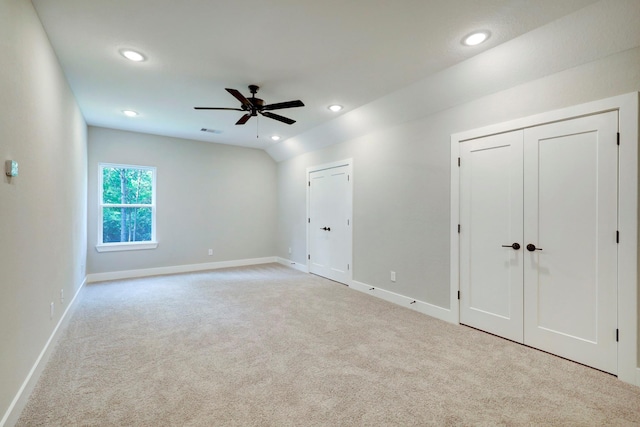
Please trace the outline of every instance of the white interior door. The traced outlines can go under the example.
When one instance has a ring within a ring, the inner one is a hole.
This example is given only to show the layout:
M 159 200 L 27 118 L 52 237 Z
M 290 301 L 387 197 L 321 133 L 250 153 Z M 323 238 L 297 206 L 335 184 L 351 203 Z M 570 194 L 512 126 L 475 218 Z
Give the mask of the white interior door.
M 349 284 L 351 257 L 351 197 L 350 164 L 336 167 L 309 172 L 309 217 L 308 221 L 309 237 L 309 266 L 310 272 L 345 284 Z
M 524 245 L 535 245 L 537 250 L 524 250 L 525 316 L 524 340 L 526 344 L 614 374 L 617 372 L 617 348 L 616 339 L 617 317 L 617 155 L 617 111 L 527 129 L 524 133 Z
M 522 192 L 523 146 L 522 130 L 468 141 L 461 144 L 460 193 L 460 214 L 462 226 L 460 236 L 461 263 L 460 268 L 460 322 L 522 343 L 523 339 L 523 277 L 522 272 L 523 244 L 523 196 Z

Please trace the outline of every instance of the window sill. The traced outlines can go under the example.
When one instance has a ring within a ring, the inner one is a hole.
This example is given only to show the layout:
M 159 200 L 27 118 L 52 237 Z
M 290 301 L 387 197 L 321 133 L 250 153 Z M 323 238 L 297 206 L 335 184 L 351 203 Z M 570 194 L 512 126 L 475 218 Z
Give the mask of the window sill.
M 131 250 L 143 250 L 154 249 L 158 247 L 158 242 L 130 242 L 126 243 L 116 243 L 100 244 L 96 245 L 96 250 L 99 252 L 130 251 Z

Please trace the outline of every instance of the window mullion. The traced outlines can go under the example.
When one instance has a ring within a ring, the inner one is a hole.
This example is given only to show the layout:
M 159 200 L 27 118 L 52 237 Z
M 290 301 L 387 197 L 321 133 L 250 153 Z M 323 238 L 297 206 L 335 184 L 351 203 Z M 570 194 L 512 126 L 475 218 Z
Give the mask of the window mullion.
M 152 208 L 155 206 L 152 204 L 101 204 L 101 207 L 106 208 Z

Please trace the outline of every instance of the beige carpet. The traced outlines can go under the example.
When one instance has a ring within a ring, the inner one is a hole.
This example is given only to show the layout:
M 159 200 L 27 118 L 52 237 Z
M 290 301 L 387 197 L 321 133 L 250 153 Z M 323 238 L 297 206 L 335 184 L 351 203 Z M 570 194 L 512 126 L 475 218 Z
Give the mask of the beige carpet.
M 378 299 L 321 278 L 273 264 L 260 266 L 87 285 L 76 311 L 18 422 L 20 426 L 295 426 L 528 425 L 640 425 L 640 388 L 625 384 L 615 377 L 463 326 L 452 325 Z

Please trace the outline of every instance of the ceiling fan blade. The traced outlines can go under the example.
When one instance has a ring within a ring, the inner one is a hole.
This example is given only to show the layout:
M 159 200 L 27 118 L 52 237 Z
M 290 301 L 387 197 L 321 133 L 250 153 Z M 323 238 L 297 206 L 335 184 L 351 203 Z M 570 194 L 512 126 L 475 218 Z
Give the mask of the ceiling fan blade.
M 273 110 L 291 108 L 304 106 L 303 102 L 299 100 L 284 102 L 283 102 L 271 104 L 264 106 L 263 110 Z
M 250 119 L 251 115 L 252 114 L 248 114 L 250 113 L 244 115 L 234 124 L 239 125 L 243 125 Z
M 194 109 L 199 110 L 228 110 L 241 111 L 245 111 L 245 110 L 238 108 L 234 108 L 216 107 L 194 107 Z
M 226 88 L 227 91 L 237 99 L 240 101 L 243 106 L 250 109 L 252 106 L 251 102 L 238 91 L 238 90 L 234 89 Z
M 280 121 L 289 125 L 290 125 L 296 122 L 295 120 L 285 117 L 273 113 L 267 112 L 262 112 L 259 114 L 261 114 L 266 117 Z

